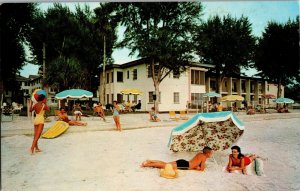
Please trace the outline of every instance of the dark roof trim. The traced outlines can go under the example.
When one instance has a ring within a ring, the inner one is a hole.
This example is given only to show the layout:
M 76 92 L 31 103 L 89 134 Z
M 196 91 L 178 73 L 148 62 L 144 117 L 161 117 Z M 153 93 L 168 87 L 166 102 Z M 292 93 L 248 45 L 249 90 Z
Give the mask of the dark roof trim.
M 139 65 L 144 64 L 146 64 L 148 60 L 147 58 L 144 58 L 136 60 L 126 63 L 122 64 L 115 64 L 107 65 L 106 68 L 107 69 L 119 68 L 124 69 L 130 67 Z M 194 67 L 201 67 L 208 68 L 212 68 L 216 67 L 214 65 L 198 63 L 199 62 L 192 62 L 187 66 Z M 102 67 L 99 69 L 102 70 Z

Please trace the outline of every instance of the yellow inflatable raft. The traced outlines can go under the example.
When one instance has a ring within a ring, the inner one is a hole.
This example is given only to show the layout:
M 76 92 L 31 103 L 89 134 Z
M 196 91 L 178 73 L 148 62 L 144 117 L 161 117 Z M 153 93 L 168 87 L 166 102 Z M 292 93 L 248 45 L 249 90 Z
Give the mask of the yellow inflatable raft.
M 57 137 L 63 133 L 69 128 L 69 124 L 63 121 L 57 121 L 54 125 L 47 130 L 42 136 L 43 138 L 47 138 L 49 139 Z

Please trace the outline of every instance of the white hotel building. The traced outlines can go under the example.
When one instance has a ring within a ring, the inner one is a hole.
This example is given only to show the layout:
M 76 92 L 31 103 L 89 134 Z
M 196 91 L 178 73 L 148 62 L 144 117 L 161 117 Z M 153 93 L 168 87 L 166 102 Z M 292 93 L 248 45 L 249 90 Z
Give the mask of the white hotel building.
M 159 101 L 159 112 L 174 110 L 186 110 L 188 104 L 190 108 L 199 108 L 204 101 L 203 96 L 204 93 L 215 91 L 213 87 L 214 81 L 214 77 L 206 76 L 206 72 L 213 67 L 212 65 L 193 63 L 187 69 L 187 70 L 179 75 L 177 75 L 172 72 L 161 82 L 159 87 L 160 95 L 156 97 Z M 116 64 L 107 66 L 106 73 L 105 104 L 112 103 L 114 99 L 120 103 L 123 101 L 134 101 L 137 103 L 140 99 L 142 106 L 140 111 L 149 111 L 154 104 L 153 98 L 152 96 L 155 90 L 150 70 L 148 69 L 149 65 L 146 64 L 143 59 L 138 60 L 119 65 Z M 271 93 L 277 96 L 277 91 L 275 85 L 259 78 L 243 77 L 234 78 L 229 76 L 223 83 L 221 95 L 223 96 L 233 94 L 242 95 L 249 104 L 262 104 L 262 95 Z M 144 93 L 141 95 L 123 95 L 119 92 L 128 88 L 135 88 L 140 90 Z M 100 83 L 102 79 L 102 73 L 101 71 Z M 225 103 L 222 104 L 225 106 L 230 106 Z M 282 97 L 285 95 L 283 90 Z M 240 103 L 238 106 L 243 107 Z
M 149 111 L 154 104 L 153 98 L 152 96 L 155 90 L 149 67 L 149 65 L 145 64 L 142 59 L 119 65 L 109 65 L 106 70 L 106 86 L 105 90 L 106 98 L 105 96 L 106 103 L 112 103 L 113 100 L 117 100 L 120 104 L 124 99 L 125 103 L 128 100 L 137 102 L 141 99 L 141 111 Z M 198 100 L 202 94 L 206 92 L 205 83 L 205 72 L 212 67 L 211 65 L 199 64 L 192 64 L 187 70 L 179 75 L 175 75 L 172 71 L 159 85 L 160 95 L 156 97 L 159 101 L 159 111 L 179 110 L 185 110 L 188 102 L 192 102 Z M 144 93 L 141 95 L 123 95 L 119 92 L 128 88 L 135 88 L 140 90 Z M 100 81 L 103 79 L 101 74 Z

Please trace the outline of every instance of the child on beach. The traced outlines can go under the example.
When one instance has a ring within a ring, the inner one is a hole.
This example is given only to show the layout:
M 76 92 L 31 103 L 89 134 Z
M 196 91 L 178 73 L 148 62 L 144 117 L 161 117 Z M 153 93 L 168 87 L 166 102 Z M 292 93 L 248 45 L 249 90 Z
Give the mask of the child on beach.
M 164 169 L 167 164 L 171 164 L 174 170 L 180 169 L 181 170 L 195 170 L 204 171 L 206 159 L 211 157 L 213 153 L 212 149 L 209 147 L 204 147 L 203 152 L 204 153 L 199 153 L 195 156 L 189 161 L 183 160 L 185 159 L 181 159 L 171 162 L 167 162 L 156 160 L 147 160 L 143 162 L 141 166 L 144 167 L 151 167 Z
M 94 108 L 94 111 L 99 117 L 103 119 L 103 121 L 106 121 L 105 117 L 105 113 L 103 109 L 103 107 L 101 103 L 97 104 Z
M 78 117 L 81 122 L 82 111 L 81 106 L 80 107 L 79 103 L 76 103 L 73 107 L 73 111 L 76 117 L 76 122 L 78 119 Z
M 113 118 L 115 122 L 117 130 L 118 131 L 122 131 L 121 125 L 120 122 L 120 116 L 119 111 L 120 113 L 120 108 L 117 103 L 117 101 L 113 101 Z
M 36 115 L 35 119 L 34 120 L 34 137 L 30 151 L 32 155 L 35 152 L 41 152 L 41 151 L 38 146 L 38 141 L 42 133 L 44 126 L 45 117 L 44 116 L 45 110 L 49 111 L 49 109 L 47 105 L 47 101 L 46 97 L 42 94 L 40 96 L 39 94 L 37 101 L 38 101 L 34 106 L 32 100 L 30 103 L 30 112 L 35 111 Z
M 150 112 L 149 113 L 150 117 L 150 121 L 157 122 L 161 121 L 160 120 L 155 113 L 155 109 L 156 108 L 152 107 Z
M 241 152 L 241 150 L 239 146 L 233 146 L 232 148 L 231 146 L 232 154 L 229 155 L 229 160 L 227 168 L 228 173 L 229 172 L 231 172 L 235 170 L 239 170 L 242 171 L 243 174 L 247 174 L 246 167 L 247 166 L 257 157 L 255 154 L 247 156 L 244 156 Z

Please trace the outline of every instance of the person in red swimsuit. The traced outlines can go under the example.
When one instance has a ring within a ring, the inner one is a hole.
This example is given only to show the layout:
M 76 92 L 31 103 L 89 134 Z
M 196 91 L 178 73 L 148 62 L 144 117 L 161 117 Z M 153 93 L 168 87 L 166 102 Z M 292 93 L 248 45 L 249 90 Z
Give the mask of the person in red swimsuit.
M 255 154 L 247 156 L 244 156 L 241 152 L 241 150 L 239 146 L 233 146 L 232 148 L 231 146 L 232 154 L 229 155 L 229 162 L 227 167 L 227 171 L 230 172 L 234 171 L 235 170 L 241 170 L 243 174 L 247 174 L 246 170 L 246 166 L 250 164 L 257 156 Z

